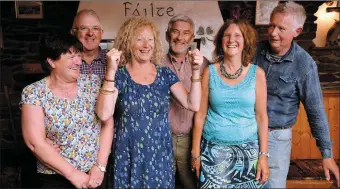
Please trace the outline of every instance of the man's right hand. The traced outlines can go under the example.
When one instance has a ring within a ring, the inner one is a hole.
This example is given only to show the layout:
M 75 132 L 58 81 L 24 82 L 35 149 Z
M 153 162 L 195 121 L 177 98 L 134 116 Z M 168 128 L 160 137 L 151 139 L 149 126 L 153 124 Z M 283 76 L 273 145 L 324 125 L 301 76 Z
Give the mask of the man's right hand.
M 46 138 L 46 142 L 52 146 L 53 146 L 54 149 L 58 152 L 60 152 L 60 146 L 58 144 L 54 144 L 53 141 L 48 138 Z

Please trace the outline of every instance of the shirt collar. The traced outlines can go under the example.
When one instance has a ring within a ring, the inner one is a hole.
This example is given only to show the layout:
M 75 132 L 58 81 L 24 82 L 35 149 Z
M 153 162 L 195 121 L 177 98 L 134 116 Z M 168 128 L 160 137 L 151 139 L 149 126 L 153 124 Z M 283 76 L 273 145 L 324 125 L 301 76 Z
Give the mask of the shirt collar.
M 109 51 L 106 49 L 102 49 L 99 45 L 99 52 L 97 56 L 92 62 L 92 63 L 95 62 L 99 62 L 103 64 L 106 64 L 106 53 Z M 83 61 L 84 63 L 84 60 Z
M 188 62 L 188 52 L 185 57 L 184 62 L 178 62 L 177 58 L 169 52 L 168 55 L 169 55 L 169 59 L 171 63 L 181 63 Z
M 102 49 L 99 45 L 99 51 L 98 56 L 93 60 L 96 60 L 102 62 L 104 65 L 105 63 L 106 57 L 106 53 L 109 51 L 106 49 Z
M 282 57 L 280 62 L 288 62 L 292 63 L 294 59 L 295 51 L 296 43 L 293 41 L 292 40 L 291 46 L 287 53 Z M 268 44 L 267 47 L 269 48 L 264 48 L 261 52 L 261 54 L 267 57 L 268 60 L 268 55 L 269 57 L 271 53 L 270 50 L 270 45 L 268 40 Z

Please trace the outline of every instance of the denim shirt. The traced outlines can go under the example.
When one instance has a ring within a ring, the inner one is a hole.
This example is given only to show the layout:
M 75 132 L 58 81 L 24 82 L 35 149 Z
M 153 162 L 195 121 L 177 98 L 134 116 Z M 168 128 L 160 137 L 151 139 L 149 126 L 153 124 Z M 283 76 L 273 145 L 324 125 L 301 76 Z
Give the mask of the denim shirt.
M 254 63 L 261 67 L 265 71 L 267 80 L 267 108 L 270 128 L 293 126 L 296 122 L 300 101 L 302 102 L 305 108 L 313 137 L 316 139 L 316 143 L 322 154 L 323 158 L 332 158 L 332 142 L 330 138 L 330 132 L 328 120 L 324 109 L 322 93 L 316 64 L 310 55 L 306 51 L 293 41 L 290 50 L 282 57 L 281 62 L 277 63 L 270 61 L 269 57 L 270 49 L 270 45 L 268 41 L 263 41 L 258 44 L 256 54 L 254 58 Z

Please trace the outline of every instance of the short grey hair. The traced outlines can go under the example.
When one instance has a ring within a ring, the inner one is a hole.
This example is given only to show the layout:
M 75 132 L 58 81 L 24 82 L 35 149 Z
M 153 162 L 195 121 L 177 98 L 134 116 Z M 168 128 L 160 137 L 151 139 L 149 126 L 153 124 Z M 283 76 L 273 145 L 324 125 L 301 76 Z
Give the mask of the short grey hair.
M 299 4 L 292 1 L 287 1 L 289 2 L 279 4 L 279 5 L 274 8 L 270 16 L 271 19 L 273 15 L 277 13 L 282 13 L 291 15 L 294 17 L 295 27 L 297 27 L 293 29 L 302 28 L 303 28 L 306 18 L 306 12 L 303 6 Z
M 185 15 L 179 14 L 171 18 L 168 24 L 168 27 L 166 32 L 168 36 L 170 34 L 172 27 L 175 22 L 180 21 L 186 22 L 190 24 L 193 32 L 194 34 L 195 26 L 193 20 L 189 17 Z
M 82 10 L 78 12 L 73 21 L 72 29 L 73 28 L 77 27 L 76 26 L 76 24 L 78 20 L 81 15 L 91 15 L 98 19 L 99 23 L 100 21 L 100 19 L 97 13 L 92 9 L 82 9 Z

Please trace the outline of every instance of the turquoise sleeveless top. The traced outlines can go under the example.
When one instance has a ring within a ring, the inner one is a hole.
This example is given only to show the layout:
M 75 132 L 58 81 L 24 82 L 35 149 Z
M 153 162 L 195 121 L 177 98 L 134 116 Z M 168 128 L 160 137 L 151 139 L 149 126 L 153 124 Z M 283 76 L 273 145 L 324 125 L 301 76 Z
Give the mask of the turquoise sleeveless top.
M 252 141 L 258 140 L 258 126 L 255 118 L 256 76 L 256 72 L 257 66 L 252 64 L 245 78 L 239 83 L 235 85 L 229 85 L 224 82 L 215 69 L 214 65 L 210 64 L 209 67 L 210 76 L 209 81 L 209 107 L 203 131 L 203 137 L 210 142 L 221 145 L 236 145 Z

